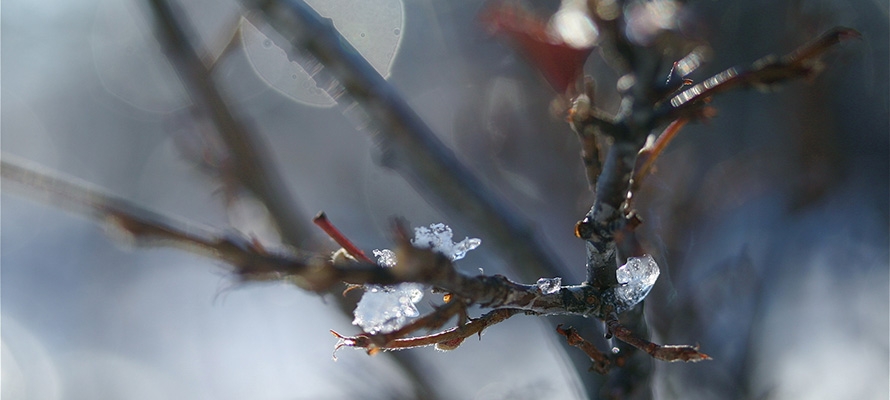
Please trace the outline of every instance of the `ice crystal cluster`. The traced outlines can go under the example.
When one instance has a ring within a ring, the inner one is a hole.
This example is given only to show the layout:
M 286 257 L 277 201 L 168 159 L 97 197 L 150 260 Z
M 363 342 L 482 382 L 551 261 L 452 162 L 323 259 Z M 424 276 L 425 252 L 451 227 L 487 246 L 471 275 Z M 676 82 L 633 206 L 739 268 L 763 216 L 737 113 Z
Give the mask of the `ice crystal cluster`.
M 353 324 L 359 326 L 367 333 L 371 334 L 391 332 L 405 325 L 409 318 L 417 317 L 419 313 L 415 304 L 421 300 L 425 289 L 424 285 L 413 283 L 403 283 L 395 285 L 384 286 L 378 285 L 364 285 L 365 291 L 354 312 L 354 319 Z M 415 246 L 421 248 L 428 248 L 446 255 L 453 261 L 463 258 L 467 252 L 476 248 L 481 244 L 481 240 L 476 238 L 466 238 L 459 242 L 452 242 L 453 232 L 446 224 L 438 223 L 429 226 L 415 228 L 415 235 L 411 242 Z M 396 265 L 397 260 L 394 252 L 387 249 L 373 251 L 373 255 L 377 258 L 377 263 L 384 267 L 392 267 Z
M 541 278 L 535 283 L 539 291 L 544 294 L 552 294 L 558 292 L 561 288 L 561 277 L 556 277 L 554 278 Z
M 659 267 L 653 258 L 648 254 L 641 257 L 630 257 L 625 265 L 621 266 L 616 272 L 617 280 L 621 285 L 615 288 L 616 297 L 620 305 L 627 309 L 631 308 L 644 299 L 654 285 L 660 273 Z

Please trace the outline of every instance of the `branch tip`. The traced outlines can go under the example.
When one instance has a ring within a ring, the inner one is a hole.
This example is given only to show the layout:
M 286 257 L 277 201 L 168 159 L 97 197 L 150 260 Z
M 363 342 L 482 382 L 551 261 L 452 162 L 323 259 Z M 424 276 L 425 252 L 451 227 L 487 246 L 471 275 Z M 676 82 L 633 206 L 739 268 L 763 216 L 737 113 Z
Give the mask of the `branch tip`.
M 350 255 L 356 259 L 367 263 L 374 264 L 374 261 L 373 261 L 338 229 L 331 222 L 323 211 L 320 211 L 313 219 L 313 223 L 323 230 L 327 234 Z

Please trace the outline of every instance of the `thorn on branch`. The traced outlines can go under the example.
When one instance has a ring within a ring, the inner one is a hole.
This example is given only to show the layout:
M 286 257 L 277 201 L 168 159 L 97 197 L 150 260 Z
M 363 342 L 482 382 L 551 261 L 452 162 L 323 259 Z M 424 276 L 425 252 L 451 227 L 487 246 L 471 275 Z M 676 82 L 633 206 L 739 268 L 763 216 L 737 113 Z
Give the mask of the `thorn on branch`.
M 364 252 L 356 246 L 331 223 L 324 212 L 320 212 L 313 220 L 313 223 L 322 229 L 327 234 L 350 255 L 358 260 L 369 263 L 376 263 L 369 258 L 368 258 Z
M 668 118 L 675 119 L 681 115 L 692 117 L 701 114 L 695 108 L 714 95 L 739 87 L 755 86 L 767 88 L 782 82 L 799 78 L 812 79 L 822 68 L 818 58 L 833 46 L 847 39 L 861 38 L 861 34 L 853 29 L 842 27 L 835 27 L 814 40 L 803 45 L 783 57 L 767 56 L 751 64 L 748 68 L 736 67 L 730 68 L 678 94 L 661 106 L 660 114 L 665 114 Z

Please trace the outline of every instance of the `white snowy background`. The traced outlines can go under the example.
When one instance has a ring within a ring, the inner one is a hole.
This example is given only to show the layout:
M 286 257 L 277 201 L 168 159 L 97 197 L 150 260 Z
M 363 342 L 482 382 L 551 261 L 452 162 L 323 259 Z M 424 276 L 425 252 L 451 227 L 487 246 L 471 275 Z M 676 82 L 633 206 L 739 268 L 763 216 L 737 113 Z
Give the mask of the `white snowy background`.
M 888 181 L 888 14 L 886 1 L 690 2 L 690 32 L 710 40 L 716 57 L 695 79 L 770 53 L 785 52 L 833 24 L 862 30 L 864 40 L 845 44 L 829 56 L 827 70 L 810 85 L 796 82 L 775 93 L 739 92 L 715 100 L 720 115 L 710 123 L 687 128 L 667 152 L 640 197 L 644 239 L 662 271 L 644 306 L 656 341 L 699 344 L 715 360 L 693 365 L 657 363 L 652 385 L 655 398 L 887 399 L 888 395 Z M 332 301 L 279 283 L 236 286 L 215 262 L 174 250 L 126 248 L 108 236 L 100 224 L 17 195 L 3 183 L 0 254 L 0 326 L 2 341 L 0 396 L 6 399 L 315 399 L 411 397 L 409 379 L 388 357 L 341 349 L 336 364 L 330 357 L 336 340 L 327 332 L 355 333 L 351 315 L 340 312 Z M 138 1 L 60 0 L 48 2 L 6 0 L 0 8 L 2 39 L 2 151 L 74 176 L 151 209 L 222 228 L 234 221 L 258 235 L 268 235 L 248 208 L 227 215 L 216 184 L 183 158 L 182 114 L 188 101 L 152 37 L 150 12 Z M 583 279 L 584 247 L 571 230 L 591 205 L 574 134 L 547 110 L 553 92 L 512 50 L 485 35 L 476 22 L 480 1 L 367 1 L 377 8 L 332 7 L 356 41 L 364 45 L 410 104 L 485 182 L 532 224 L 565 264 L 562 285 Z M 480 237 L 484 245 L 456 264 L 466 272 L 508 273 L 472 226 L 448 220 L 394 174 L 377 166 L 371 140 L 333 108 L 312 107 L 312 93 L 301 92 L 297 73 L 275 62 L 261 39 L 247 37 L 248 48 L 225 59 L 216 78 L 237 109 L 267 139 L 290 190 L 307 216 L 322 210 L 366 251 L 391 247 L 388 230 L 391 216 L 403 216 L 416 226 L 446 221 L 457 238 Z M 584 356 L 558 339 L 551 320 L 519 316 L 486 330 L 481 340 L 469 339 L 457 351 L 411 350 L 421 375 L 443 399 L 594 397 L 599 378 L 572 365 Z M 219 54 L 237 21 L 237 6 L 231 1 L 182 1 L 208 53 Z M 595 55 L 587 70 L 600 78 L 600 105 L 614 111 L 612 89 L 615 78 Z M 593 320 L 572 321 L 595 343 L 598 328 Z

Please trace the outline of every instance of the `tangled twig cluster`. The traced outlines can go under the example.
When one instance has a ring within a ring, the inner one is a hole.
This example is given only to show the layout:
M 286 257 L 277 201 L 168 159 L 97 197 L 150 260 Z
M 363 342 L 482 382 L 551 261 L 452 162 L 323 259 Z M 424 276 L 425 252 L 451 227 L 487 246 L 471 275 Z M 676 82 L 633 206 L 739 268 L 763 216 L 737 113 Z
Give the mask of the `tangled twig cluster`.
M 109 222 L 141 244 L 176 246 L 221 260 L 232 267 L 232 272 L 243 280 L 286 280 L 307 291 L 326 293 L 343 285 L 422 283 L 445 295 L 445 301 L 430 313 L 392 331 L 345 336 L 332 331 L 338 340 L 336 347 L 362 347 L 370 353 L 425 346 L 448 350 L 458 347 L 463 340 L 515 315 L 575 315 L 603 320 L 608 335 L 663 361 L 698 361 L 710 359 L 694 345 L 657 345 L 634 333 L 619 320 L 619 315 L 631 307 L 615 293 L 622 285 L 615 273 L 627 259 L 645 254 L 633 232 L 642 222 L 634 208 L 635 194 L 666 146 L 686 124 L 707 119 L 715 114 L 708 102 L 713 96 L 736 88 L 771 86 L 792 79 L 813 77 L 821 69 L 820 56 L 841 40 L 859 36 L 855 30 L 836 27 L 784 57 L 767 57 L 743 67 L 734 67 L 697 83 L 687 77 L 707 58 L 703 44 L 689 43 L 667 26 L 642 33 L 619 10 L 630 7 L 645 7 L 644 2 L 591 0 L 579 8 L 582 17 L 598 28 L 599 40 L 578 47 L 529 12 L 502 3 L 491 8 L 485 19 L 495 31 L 505 32 L 543 72 L 565 102 L 565 118 L 581 140 L 582 158 L 596 201 L 574 229 L 577 236 L 588 244 L 587 279 L 578 285 L 562 285 L 556 290 L 542 290 L 541 285 L 517 283 L 501 275 L 470 275 L 460 272 L 444 254 L 412 245 L 403 223 L 396 223 L 393 234 L 398 262 L 392 269 L 379 266 L 333 229 L 325 229 L 345 250 L 332 257 L 311 252 L 318 244 L 303 226 L 306 219 L 293 212 L 293 201 L 285 194 L 260 142 L 236 116 L 210 79 L 214 68 L 201 59 L 172 3 L 165 0 L 152 0 L 164 49 L 186 85 L 197 112 L 213 122 L 225 144 L 225 156 L 235 168 L 217 167 L 224 181 L 249 191 L 268 206 L 289 247 L 268 249 L 255 239 L 180 222 L 142 209 L 127 202 L 5 157 L 2 163 L 3 179 L 18 183 L 64 206 Z M 554 271 L 554 259 L 516 215 L 509 213 L 434 135 L 394 90 L 339 34 L 333 26 L 300 0 L 244 1 L 250 20 L 263 29 L 274 29 L 287 54 L 305 65 L 316 65 L 314 77 L 345 109 L 360 106 L 361 114 L 384 153 L 383 164 L 396 170 L 434 202 L 484 226 L 494 248 L 511 248 L 503 253 L 505 261 L 531 271 Z M 620 73 L 621 109 L 613 116 L 595 106 L 593 80 L 580 77 L 581 67 L 595 46 Z M 589 356 L 596 372 L 605 373 L 614 365 L 622 365 L 627 353 L 605 354 L 571 328 L 559 327 L 556 331 Z M 470 305 L 490 310 L 476 319 L 468 315 Z M 443 330 L 443 326 L 456 317 L 457 325 Z M 527 245 L 509 246 L 517 240 Z

